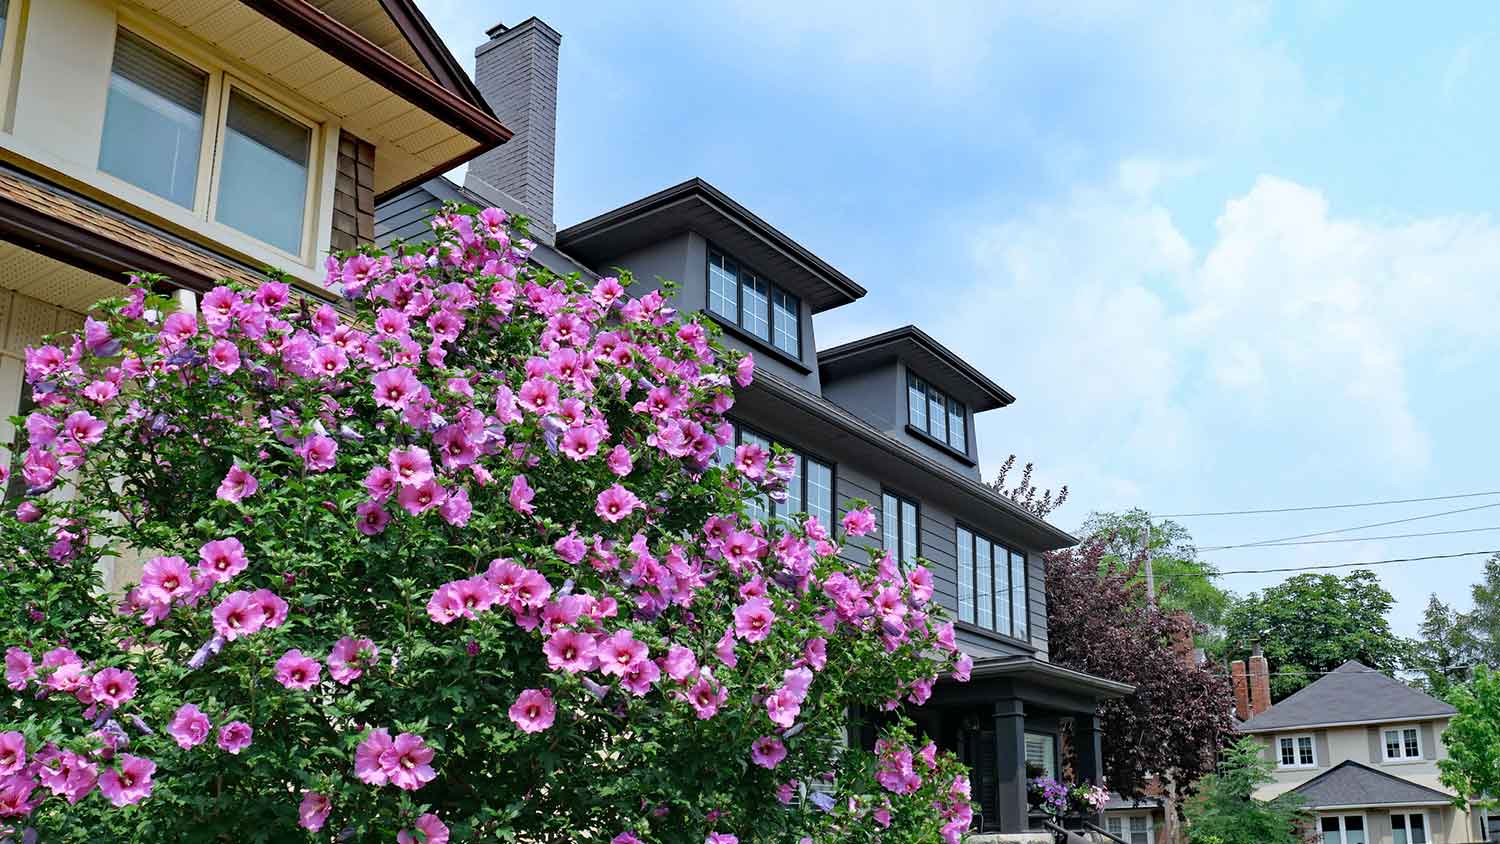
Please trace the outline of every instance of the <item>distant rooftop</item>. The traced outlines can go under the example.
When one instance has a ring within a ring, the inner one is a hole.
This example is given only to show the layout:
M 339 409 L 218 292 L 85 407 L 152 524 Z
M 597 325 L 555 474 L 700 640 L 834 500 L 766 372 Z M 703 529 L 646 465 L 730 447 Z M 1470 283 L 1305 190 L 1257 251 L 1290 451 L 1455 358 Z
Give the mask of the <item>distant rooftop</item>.
M 1239 725 L 1238 730 L 1248 733 L 1264 732 L 1323 725 L 1376 723 L 1443 717 L 1457 713 L 1454 707 L 1358 662 L 1352 660 L 1254 717 Z
M 1358 807 L 1381 805 L 1419 806 L 1424 805 L 1448 805 L 1453 797 L 1444 793 L 1366 766 L 1352 760 L 1347 760 L 1292 790 L 1302 797 L 1309 808 Z

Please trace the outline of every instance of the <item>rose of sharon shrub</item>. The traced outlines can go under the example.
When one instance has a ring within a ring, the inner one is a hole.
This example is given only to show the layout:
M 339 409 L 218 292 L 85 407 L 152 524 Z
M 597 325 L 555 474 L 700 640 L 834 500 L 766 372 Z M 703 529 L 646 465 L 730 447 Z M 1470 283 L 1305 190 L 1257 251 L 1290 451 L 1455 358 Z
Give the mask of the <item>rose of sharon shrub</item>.
M 873 518 L 858 506 L 838 527 L 802 517 L 762 524 L 745 515 L 748 500 L 784 495 L 791 457 L 746 445 L 720 467 L 733 386 L 752 380 L 752 361 L 718 347 L 711 324 L 681 319 L 660 291 L 631 298 L 622 280 L 559 279 L 526 263 L 531 244 L 502 211 L 450 208 L 436 218 L 431 245 L 329 260 L 330 281 L 347 296 L 348 312 L 295 301 L 285 283 L 208 291 L 194 316 L 138 285 L 96 310 L 81 333 L 27 351 L 26 374 L 37 401 L 15 444 L 27 496 L 0 516 L 0 620 L 9 696 L 0 715 L 0 837 L 38 834 L 45 841 L 599 842 L 955 841 L 970 819 L 965 771 L 894 721 L 873 753 L 846 746 L 846 714 L 924 700 L 941 671 L 964 670 L 924 570 L 901 571 L 887 558 L 852 567 L 838 557 L 844 538 L 873 530 Z M 103 590 L 99 561 L 118 553 L 144 557 L 143 575 L 122 597 Z

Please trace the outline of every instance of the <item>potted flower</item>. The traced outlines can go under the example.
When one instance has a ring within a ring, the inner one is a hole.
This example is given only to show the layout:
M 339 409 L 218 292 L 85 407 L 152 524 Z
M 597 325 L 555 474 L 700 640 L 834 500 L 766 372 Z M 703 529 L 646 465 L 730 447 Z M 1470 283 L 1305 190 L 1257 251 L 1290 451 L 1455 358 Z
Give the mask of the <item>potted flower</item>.
M 1096 816 L 1102 813 L 1108 801 L 1108 791 L 1102 786 L 1089 783 L 1080 783 L 1069 788 L 1067 794 L 1068 807 L 1070 814 L 1087 817 Z

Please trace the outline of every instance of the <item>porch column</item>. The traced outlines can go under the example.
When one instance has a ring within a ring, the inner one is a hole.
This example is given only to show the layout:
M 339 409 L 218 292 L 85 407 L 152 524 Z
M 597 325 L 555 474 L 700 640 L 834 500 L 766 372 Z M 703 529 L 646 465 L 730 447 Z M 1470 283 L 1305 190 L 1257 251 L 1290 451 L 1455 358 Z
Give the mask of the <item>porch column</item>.
M 1025 741 L 1024 737 L 1025 713 L 1023 702 L 1017 698 L 1000 698 L 993 703 L 996 750 L 997 807 L 1000 832 L 1017 833 L 1027 831 L 1029 825 L 1025 763 Z
M 1080 782 L 1087 781 L 1097 785 L 1104 781 L 1102 746 L 1102 727 L 1101 720 L 1096 713 L 1080 713 L 1074 717 L 1076 758 L 1077 768 L 1075 778 Z

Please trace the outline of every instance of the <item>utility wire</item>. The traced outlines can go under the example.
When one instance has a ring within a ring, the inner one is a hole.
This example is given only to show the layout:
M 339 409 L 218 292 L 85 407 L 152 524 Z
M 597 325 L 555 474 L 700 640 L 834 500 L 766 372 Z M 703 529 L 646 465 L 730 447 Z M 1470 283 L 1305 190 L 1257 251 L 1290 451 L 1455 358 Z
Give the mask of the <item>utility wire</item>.
M 1255 548 L 1262 548 L 1359 542 L 1463 534 L 1500 530 L 1500 526 L 1384 535 L 1335 539 L 1310 540 L 1272 543 L 1254 543 L 1201 547 L 1194 550 L 1202 552 Z
M 1250 547 L 1265 546 L 1305 539 L 1372 528 L 1406 523 L 1467 512 L 1500 507 L 1500 501 L 1487 504 L 1381 522 L 1291 536 L 1269 539 L 1236 545 L 1236 547 Z
M 1222 511 L 1183 513 L 1160 515 L 1156 518 L 1182 518 L 1269 514 L 1355 508 L 1434 501 L 1451 500 L 1500 495 L 1500 491 L 1483 492 L 1367 502 L 1310 506 Z
M 1300 572 L 1348 568 L 1360 568 L 1420 561 L 1452 559 L 1500 553 L 1497 549 L 1449 554 L 1429 555 L 1361 562 L 1317 564 L 1278 568 L 1223 570 L 1208 572 L 1179 572 L 1157 573 L 1156 579 L 1170 579 L 1194 577 L 1210 578 L 1231 575 Z

